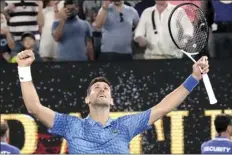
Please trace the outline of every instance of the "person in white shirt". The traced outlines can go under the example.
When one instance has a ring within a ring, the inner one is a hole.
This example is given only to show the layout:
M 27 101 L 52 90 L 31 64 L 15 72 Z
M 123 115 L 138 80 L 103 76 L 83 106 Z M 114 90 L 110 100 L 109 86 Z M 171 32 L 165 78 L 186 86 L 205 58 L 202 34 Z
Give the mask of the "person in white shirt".
M 138 25 L 135 31 L 134 40 L 142 47 L 146 47 L 145 53 L 144 56 L 145 59 L 163 59 L 182 58 L 183 56 L 182 52 L 176 47 L 171 38 L 169 33 L 168 24 L 168 20 L 172 10 L 175 8 L 175 5 L 170 4 L 168 1 L 162 0 L 164 1 L 156 1 L 156 5 L 152 7 L 150 7 L 144 10 L 142 14 Z M 190 36 L 193 35 L 193 26 L 189 18 L 183 18 L 187 20 L 171 20 L 175 22 L 175 23 L 171 23 L 172 25 L 176 30 L 175 34 L 177 35 L 178 31 L 182 28 L 176 26 L 177 24 L 176 22 L 181 22 L 181 23 L 177 25 L 185 26 L 185 30 L 184 35 Z M 184 11 L 183 9 L 179 9 L 177 11 Z M 174 15 L 173 18 L 177 18 Z
M 42 27 L 41 39 L 40 44 L 40 50 L 39 52 L 40 56 L 43 60 L 44 61 L 49 61 L 55 59 L 56 55 L 56 47 L 57 45 L 54 39 L 53 40 L 52 31 L 52 25 L 55 19 L 55 4 L 56 6 L 59 1 L 53 1 L 49 0 L 49 2 L 48 0 L 44 9 L 43 8 L 44 23 Z

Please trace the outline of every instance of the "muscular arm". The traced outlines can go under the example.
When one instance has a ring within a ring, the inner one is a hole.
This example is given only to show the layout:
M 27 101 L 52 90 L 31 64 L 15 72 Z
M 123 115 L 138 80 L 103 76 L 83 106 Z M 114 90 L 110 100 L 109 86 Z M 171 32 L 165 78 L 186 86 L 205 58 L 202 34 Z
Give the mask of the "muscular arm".
M 12 49 L 15 47 L 15 43 L 13 38 L 10 32 L 9 31 L 6 35 L 6 36 L 8 43 L 9 48 Z
M 53 36 L 55 40 L 55 41 L 59 41 L 61 38 L 63 34 L 63 28 L 65 24 L 65 20 L 60 20 L 58 25 L 53 31 Z
M 100 8 L 99 14 L 97 16 L 95 23 L 97 28 L 100 29 L 101 29 L 104 24 L 105 24 L 107 13 L 107 8 L 103 7 L 102 8 L 101 10 Z
M 209 71 L 209 67 L 207 57 L 203 57 L 197 61 L 193 66 L 193 72 L 191 76 L 180 86 L 172 92 L 165 97 L 160 103 L 155 106 L 151 108 L 151 111 L 149 119 L 148 125 L 152 125 L 152 124 L 163 116 L 165 115 L 181 104 L 185 99 L 187 96 L 198 83 L 202 76 L 201 74 L 205 74 Z M 200 67 L 201 69 L 201 70 L 199 69 Z
M 48 108 L 43 106 L 40 102 L 39 97 L 34 86 L 32 82 L 21 82 L 21 89 L 24 102 L 26 107 L 29 112 L 30 113 L 40 120 L 43 124 L 49 128 L 53 127 L 54 122 L 55 112 Z
M 151 125 L 156 121 L 171 111 L 182 103 L 189 93 L 189 91 L 182 85 L 176 89 L 165 97 L 160 103 L 155 106 L 151 108 L 151 112 L 149 122 L 148 124 Z

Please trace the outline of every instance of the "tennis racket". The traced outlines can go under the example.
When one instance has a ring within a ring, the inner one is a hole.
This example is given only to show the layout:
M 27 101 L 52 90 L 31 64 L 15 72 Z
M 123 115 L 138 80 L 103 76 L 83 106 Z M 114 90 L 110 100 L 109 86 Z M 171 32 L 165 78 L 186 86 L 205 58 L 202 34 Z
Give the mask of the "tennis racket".
M 197 61 L 192 56 L 197 55 L 204 51 L 207 46 L 209 31 L 207 21 L 203 12 L 198 6 L 192 3 L 183 3 L 178 5 L 172 10 L 172 11 L 169 17 L 168 24 L 169 32 L 172 40 L 176 47 L 195 63 Z M 208 96 L 210 104 L 216 104 L 217 102 L 211 83 L 207 74 L 203 74 L 203 80 Z

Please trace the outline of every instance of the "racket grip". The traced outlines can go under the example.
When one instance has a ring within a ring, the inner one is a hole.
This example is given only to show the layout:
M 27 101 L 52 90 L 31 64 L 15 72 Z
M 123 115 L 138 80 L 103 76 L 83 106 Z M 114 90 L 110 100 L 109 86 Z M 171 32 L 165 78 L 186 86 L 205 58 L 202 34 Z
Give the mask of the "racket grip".
M 214 93 L 211 83 L 209 79 L 208 74 L 204 74 L 202 75 L 203 77 L 203 82 L 204 84 L 209 98 L 210 104 L 216 104 L 217 102 L 217 100 Z

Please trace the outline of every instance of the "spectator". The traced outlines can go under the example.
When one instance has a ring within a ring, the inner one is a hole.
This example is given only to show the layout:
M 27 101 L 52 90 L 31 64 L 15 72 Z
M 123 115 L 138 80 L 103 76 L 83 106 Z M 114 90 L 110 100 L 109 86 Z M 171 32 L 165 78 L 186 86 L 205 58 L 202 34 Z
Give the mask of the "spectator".
M 43 22 L 44 24 L 42 28 L 41 38 L 40 45 L 39 54 L 43 61 L 50 61 L 55 59 L 56 57 L 56 50 L 57 44 L 53 38 L 52 35 L 52 25 L 55 19 L 55 8 L 58 2 L 58 1 L 47 0 L 45 1 L 44 1 L 46 5 L 44 9 L 43 10 L 44 22 Z
M 171 39 L 168 28 L 168 19 L 172 10 L 174 9 L 175 5 L 170 4 L 168 1 L 162 0 L 164 1 L 156 1 L 156 3 L 155 7 L 150 7 L 145 10 L 144 11 L 141 16 L 139 23 L 136 29 L 135 36 L 136 43 L 137 41 L 141 47 L 146 47 L 145 53 L 144 56 L 145 59 L 163 59 L 178 58 L 182 58 L 183 55 L 181 51 L 176 47 Z M 191 22 L 188 20 L 182 23 L 184 23 L 189 28 L 188 32 L 183 32 L 187 34 L 184 35 L 191 35 L 193 34 L 193 30 Z M 175 29 L 178 30 L 178 28 Z
M 142 13 L 146 8 L 151 7 L 155 5 L 155 0 L 141 0 L 141 2 L 137 3 L 134 8 L 138 11 L 139 16 L 141 16 Z
M 7 25 L 7 21 L 4 13 L 2 11 L 1 13 L 1 22 L 0 39 L 0 55 L 1 55 L 0 57 L 4 59 L 8 62 L 10 62 L 11 58 L 10 51 L 11 53 L 11 49 L 13 49 L 15 45 L 14 41 Z
M 139 16 L 136 10 L 129 6 L 123 4 L 125 3 L 121 0 L 117 1 L 115 1 L 111 3 L 110 1 L 104 1 L 102 8 L 100 9 L 96 20 L 95 23 L 98 28 L 102 28 L 102 39 L 101 52 L 99 56 L 99 60 L 132 60 L 132 49 L 131 45 L 133 38 L 132 30 L 137 24 L 139 20 Z
M 20 150 L 14 146 L 13 146 L 9 144 L 8 145 L 9 139 L 9 128 L 6 122 L 2 120 L 1 119 L 0 126 L 0 135 L 1 141 L 0 150 L 0 154 L 20 154 Z
M 89 59 L 92 60 L 94 59 L 94 55 L 92 43 L 92 30 L 90 24 L 86 21 L 80 19 L 77 15 L 78 11 L 78 6 L 72 1 L 74 0 L 66 0 L 64 3 L 64 7 L 59 13 L 60 20 L 53 23 L 52 32 L 53 30 L 53 35 L 54 39 L 58 42 L 57 52 L 57 60 L 60 61 L 85 61 Z
M 101 40 L 102 34 L 101 29 L 97 28 L 95 23 L 98 11 L 95 9 L 91 10 L 93 11 L 91 18 L 91 22 L 93 30 L 93 38 L 94 46 L 95 58 L 98 59 L 98 57 L 101 51 Z
M 209 47 L 211 52 L 210 52 L 212 56 L 218 58 L 223 59 L 232 58 L 232 14 L 231 16 L 232 10 L 232 2 L 230 1 L 224 1 L 216 0 L 212 0 L 213 8 L 214 6 L 215 14 L 214 23 L 211 25 L 212 29 L 213 32 L 211 37 L 209 40 Z
M 22 50 L 30 50 L 34 51 L 35 57 L 35 61 L 39 61 L 41 60 L 39 54 L 35 52 L 36 43 L 36 39 L 33 33 L 31 32 L 26 32 L 24 33 L 23 33 L 21 37 L 21 41 L 23 46 L 23 48 Z
M 101 7 L 102 3 L 102 1 L 100 0 L 88 1 L 90 0 L 85 0 L 83 3 L 83 11 L 86 16 L 90 15 L 89 14 L 89 11 L 90 13 L 92 9 L 99 9 Z
M 8 5 L 7 5 L 6 9 L 10 17 L 9 22 L 9 29 L 12 34 L 14 37 L 15 43 L 15 47 L 12 51 L 15 56 L 18 52 L 22 52 L 23 47 L 20 41 L 21 37 L 21 35 L 25 32 L 29 31 L 34 33 L 37 41 L 37 47 L 34 52 L 38 52 L 39 45 L 40 35 L 39 27 L 43 25 L 43 17 L 42 10 L 43 6 L 42 1 L 34 1 L 36 2 L 30 1 L 26 1 L 20 0 L 22 1 L 6 1 Z

